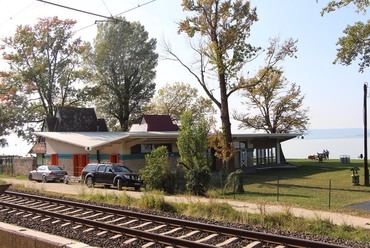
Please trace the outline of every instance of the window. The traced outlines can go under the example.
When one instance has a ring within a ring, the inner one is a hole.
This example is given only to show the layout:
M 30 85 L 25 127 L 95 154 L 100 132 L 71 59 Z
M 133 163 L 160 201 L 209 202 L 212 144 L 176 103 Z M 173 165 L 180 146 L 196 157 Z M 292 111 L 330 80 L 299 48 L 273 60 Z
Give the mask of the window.
M 172 145 L 170 144 L 138 144 L 134 146 L 133 146 L 130 148 L 131 154 L 145 154 L 149 153 L 155 149 L 161 146 L 166 146 L 169 153 L 173 152 L 172 151 Z
M 105 168 L 105 165 L 100 165 L 97 169 L 98 172 L 104 172 Z

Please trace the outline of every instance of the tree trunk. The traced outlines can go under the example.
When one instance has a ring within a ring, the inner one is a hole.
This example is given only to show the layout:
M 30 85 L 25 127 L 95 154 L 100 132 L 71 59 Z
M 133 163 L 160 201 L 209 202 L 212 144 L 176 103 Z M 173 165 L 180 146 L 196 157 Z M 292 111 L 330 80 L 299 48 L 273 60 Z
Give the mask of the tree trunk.
M 220 108 L 221 114 L 221 119 L 223 131 L 224 131 L 227 145 L 227 149 L 230 149 L 232 142 L 233 142 L 231 130 L 230 116 L 229 113 L 228 100 L 226 83 L 225 74 L 220 74 L 219 77 L 220 92 L 221 102 L 221 110 Z M 228 163 L 227 167 L 229 171 L 234 171 L 235 169 L 234 164 L 232 158 Z

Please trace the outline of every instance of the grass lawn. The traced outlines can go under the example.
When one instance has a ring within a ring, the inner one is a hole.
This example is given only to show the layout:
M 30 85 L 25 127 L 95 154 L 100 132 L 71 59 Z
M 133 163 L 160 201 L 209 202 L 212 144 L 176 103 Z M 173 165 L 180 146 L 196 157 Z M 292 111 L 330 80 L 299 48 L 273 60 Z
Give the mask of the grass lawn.
M 306 208 L 328 210 L 329 208 L 333 210 L 339 210 L 343 209 L 348 205 L 368 201 L 370 201 L 370 187 L 364 187 L 363 160 L 354 160 L 347 164 L 340 163 L 340 160 L 324 160 L 324 162 L 319 162 L 316 160 L 309 160 L 303 159 L 301 160 L 287 160 L 290 163 L 298 167 L 294 169 L 274 169 L 262 170 L 245 175 L 244 180 L 244 194 L 234 194 L 230 189 L 223 194 L 221 189 L 215 190 L 212 194 L 225 197 L 256 202 L 274 202 L 285 203 Z M 349 170 L 354 167 L 360 167 L 360 186 L 352 186 L 352 171 Z

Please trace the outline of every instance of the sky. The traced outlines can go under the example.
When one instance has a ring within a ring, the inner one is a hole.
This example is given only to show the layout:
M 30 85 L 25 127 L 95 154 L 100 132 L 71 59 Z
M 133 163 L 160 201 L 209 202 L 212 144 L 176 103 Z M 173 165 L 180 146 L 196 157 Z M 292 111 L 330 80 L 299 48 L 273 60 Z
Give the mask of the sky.
M 321 16 L 320 11 L 328 1 L 305 0 L 298 1 L 294 0 L 252 0 L 251 5 L 256 7 L 259 20 L 252 27 L 249 42 L 255 46 L 267 47 L 269 38 L 279 37 L 281 41 L 291 38 L 298 40 L 297 46 L 298 50 L 296 59 L 290 57 L 278 65 L 284 68 L 284 73 L 289 82 L 299 85 L 305 98 L 304 107 L 309 108 L 310 129 L 363 128 L 363 84 L 370 80 L 370 69 L 359 74 L 357 62 L 347 66 L 331 63 L 335 60 L 338 38 L 342 36 L 345 27 L 359 21 L 367 20 L 369 15 L 357 14 L 354 7 L 350 6 L 328 14 Z M 149 37 L 157 39 L 157 48 L 160 58 L 157 68 L 157 75 L 155 80 L 157 89 L 163 87 L 166 83 L 183 82 L 188 83 L 192 86 L 199 88 L 199 93 L 203 93 L 196 81 L 179 63 L 165 59 L 163 55 L 163 45 L 165 41 L 171 45 L 173 51 L 179 55 L 186 63 L 190 64 L 194 62 L 195 58 L 189 47 L 189 38 L 184 34 L 178 34 L 178 23 L 185 18 L 188 13 L 182 11 L 181 0 L 82 0 L 48 0 L 51 2 L 105 16 L 118 15 L 123 16 L 129 21 L 139 21 L 149 33 Z M 68 18 L 75 19 L 77 23 L 74 28 L 76 35 L 87 41 L 92 42 L 96 34 L 96 28 L 95 21 L 103 20 L 103 18 L 70 10 L 33 0 L 0 0 L 0 38 L 13 36 L 17 25 L 35 25 L 38 18 L 53 16 L 57 16 L 62 19 Z M 230 113 L 235 110 L 242 111 L 247 108 L 240 104 L 243 100 L 239 94 L 234 94 L 230 99 Z M 257 60 L 252 64 L 247 64 L 242 71 L 242 75 L 253 75 L 263 65 L 261 60 Z M 232 129 L 238 131 L 238 122 L 232 120 Z M 0 59 L 0 68 L 4 68 L 7 64 Z

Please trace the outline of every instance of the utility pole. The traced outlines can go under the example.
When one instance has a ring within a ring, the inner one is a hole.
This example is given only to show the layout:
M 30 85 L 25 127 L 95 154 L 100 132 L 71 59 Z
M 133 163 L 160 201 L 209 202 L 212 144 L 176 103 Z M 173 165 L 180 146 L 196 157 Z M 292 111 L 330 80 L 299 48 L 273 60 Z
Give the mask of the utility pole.
M 364 184 L 365 186 L 369 186 L 369 173 L 367 157 L 367 83 L 364 83 Z

